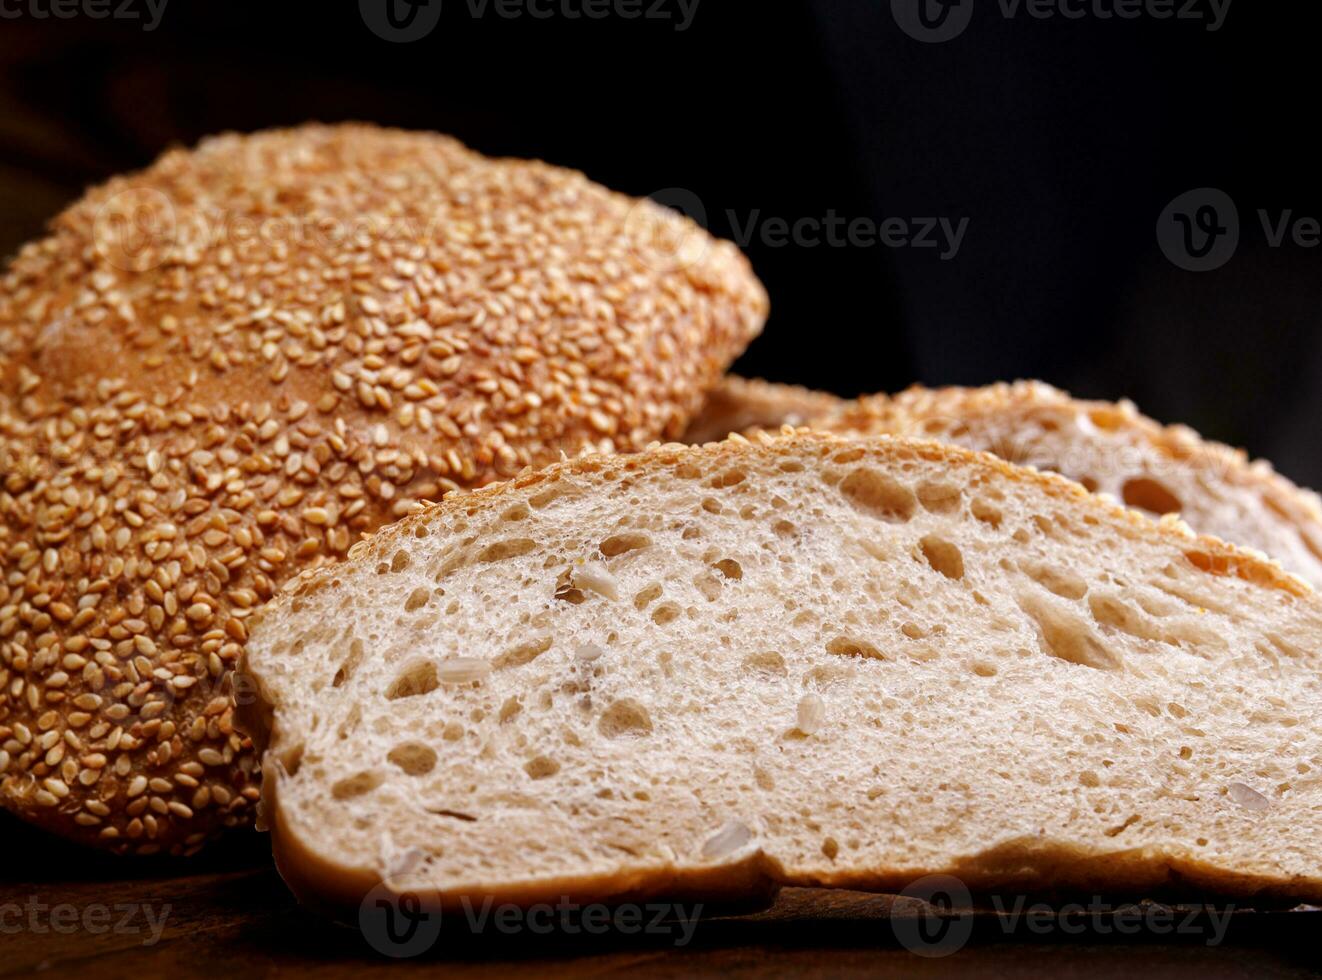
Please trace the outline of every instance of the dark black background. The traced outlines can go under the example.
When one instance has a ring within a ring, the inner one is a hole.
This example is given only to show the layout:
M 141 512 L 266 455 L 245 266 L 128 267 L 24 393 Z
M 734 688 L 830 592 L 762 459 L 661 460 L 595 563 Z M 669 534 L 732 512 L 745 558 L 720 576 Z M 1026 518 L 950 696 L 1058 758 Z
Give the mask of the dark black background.
M 367 29 L 355 0 L 307 3 L 169 0 L 158 29 L 145 33 L 139 20 L 0 18 L 0 247 L 7 255 L 85 185 L 149 162 L 162 148 L 220 130 L 349 118 L 445 131 L 488 153 L 543 157 L 635 195 L 681 188 L 702 204 L 709 227 L 725 236 L 752 220 L 840 217 L 969 219 L 962 249 L 946 262 L 933 249 L 774 244 L 756 236 L 745 245 L 774 302 L 768 329 L 737 366 L 741 371 L 853 394 L 920 383 L 972 383 L 1034 375 L 1089 396 L 1132 397 L 1149 413 L 1249 447 L 1303 482 L 1322 484 L 1312 430 L 1322 421 L 1322 291 L 1317 248 L 1268 248 L 1254 212 L 1260 207 L 1322 217 L 1316 191 L 1318 15 L 1306 5 L 1233 0 L 1222 29 L 1209 33 L 1202 21 L 1004 18 L 994 0 L 974 0 L 973 20 L 962 36 L 943 44 L 921 44 L 898 29 L 887 0 L 701 0 L 688 31 L 662 19 L 472 16 L 467 0 L 444 0 L 438 29 L 415 44 L 388 43 Z M 1156 217 L 1175 195 L 1204 185 L 1224 189 L 1238 204 L 1245 227 L 1239 253 L 1221 270 L 1196 275 L 1168 263 L 1156 245 Z M 50 0 L 0 0 L 10 14 Z

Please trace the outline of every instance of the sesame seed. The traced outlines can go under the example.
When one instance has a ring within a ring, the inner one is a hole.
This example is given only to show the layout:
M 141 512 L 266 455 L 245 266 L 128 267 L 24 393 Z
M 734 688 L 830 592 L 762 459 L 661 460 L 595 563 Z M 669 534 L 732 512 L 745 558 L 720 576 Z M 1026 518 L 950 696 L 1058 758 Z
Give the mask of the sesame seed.
M 250 822 L 258 791 L 254 749 L 234 728 L 225 688 L 249 634 L 244 619 L 304 567 L 349 553 L 364 534 L 446 492 L 511 477 L 521 468 L 605 444 L 626 452 L 661 437 L 761 326 L 766 296 L 733 246 L 716 242 L 698 267 L 676 268 L 661 242 L 625 221 L 634 203 L 552 166 L 489 160 L 446 138 L 359 126 L 313 126 L 247 136 L 224 135 L 117 182 L 115 198 L 96 191 L 61 215 L 50 237 L 16 257 L 0 284 L 0 368 L 18 352 L 18 365 L 0 379 L 0 601 L 0 752 L 0 772 L 33 772 L 33 806 L 72 805 L 84 841 L 122 851 L 183 853 L 226 826 Z M 363 228 L 362 243 L 200 240 L 177 262 L 154 247 L 126 256 L 104 234 L 119 200 L 149 207 L 164 197 L 181 229 L 216 213 L 241 213 L 316 226 Z M 456 233 L 419 239 L 414 231 L 442 212 Z M 404 174 L 409 179 L 384 199 L 379 189 Z M 68 321 L 68 331 L 43 333 L 42 323 Z M 637 350 L 659 354 L 639 372 Z M 665 218 L 679 233 L 693 227 L 678 216 Z M 537 194 L 523 193 L 522 178 L 536 178 Z M 187 789 L 192 806 L 165 797 Z M 290 206 L 269 191 L 288 186 Z

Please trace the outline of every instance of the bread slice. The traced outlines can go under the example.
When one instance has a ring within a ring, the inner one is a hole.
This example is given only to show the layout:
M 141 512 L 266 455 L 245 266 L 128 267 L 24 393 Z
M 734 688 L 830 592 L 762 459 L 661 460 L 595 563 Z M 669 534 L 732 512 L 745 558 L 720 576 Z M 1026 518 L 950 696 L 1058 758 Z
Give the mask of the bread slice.
M 264 751 L 263 809 L 281 871 L 302 898 L 352 907 L 373 887 L 419 891 L 432 902 L 636 899 L 661 895 L 714 900 L 765 895 L 780 883 L 895 891 L 934 871 L 958 875 L 974 893 L 1011 889 L 1322 898 L 1322 599 L 1271 563 L 1110 504 L 1071 482 L 948 445 L 888 438 L 852 441 L 793 435 L 688 448 L 669 445 L 630 457 L 584 457 L 427 508 L 357 545 L 344 565 L 306 573 L 257 615 L 244 659 L 240 723 Z
M 1322 587 L 1322 500 L 1275 472 L 1267 461 L 1250 461 L 1242 451 L 1206 440 L 1185 425 L 1163 426 L 1140 413 L 1131 402 L 1084 401 L 1039 382 L 1021 382 L 977 388 L 912 389 L 891 398 L 883 395 L 860 399 L 811 422 L 816 428 L 841 434 L 889 433 L 936 439 L 991 452 L 1011 461 L 1061 473 L 1095 491 L 1108 493 L 1130 506 L 1158 515 L 1176 513 L 1196 531 L 1267 553 L 1316 587 Z
M 851 403 L 832 394 L 803 387 L 727 375 L 707 394 L 705 402 L 679 441 L 690 444 L 702 444 L 723 439 L 732 432 L 744 432 L 751 429 L 777 430 L 784 425 L 799 426 L 846 409 Z

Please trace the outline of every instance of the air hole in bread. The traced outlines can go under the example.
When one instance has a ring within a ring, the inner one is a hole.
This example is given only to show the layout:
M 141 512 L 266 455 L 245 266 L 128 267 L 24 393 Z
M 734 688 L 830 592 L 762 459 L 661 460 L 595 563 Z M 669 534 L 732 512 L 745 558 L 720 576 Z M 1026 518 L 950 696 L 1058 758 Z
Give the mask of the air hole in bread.
M 841 481 L 839 489 L 848 501 L 860 510 L 888 521 L 901 523 L 909 521 L 913 516 L 917 507 L 917 500 L 913 492 L 908 487 L 879 470 L 862 467 L 852 471 Z
M 672 622 L 679 617 L 681 611 L 679 606 L 673 602 L 666 602 L 659 605 L 653 610 L 652 619 L 657 625 L 666 625 Z
M 522 710 L 522 705 L 517 697 L 511 696 L 503 702 L 497 716 L 500 723 L 505 723 L 511 720 L 519 714 Z
M 929 534 L 920 539 L 920 547 L 923 555 L 930 567 L 947 578 L 960 581 L 964 575 L 964 565 L 962 553 L 957 545 L 937 535 Z
M 1088 601 L 1090 610 L 1094 618 L 1099 624 L 1141 639 L 1156 640 L 1164 639 L 1162 632 L 1152 621 L 1122 600 L 1118 595 L 1111 593 L 1093 592 Z
M 695 576 L 693 581 L 695 586 L 707 601 L 714 601 L 720 597 L 721 591 L 721 584 L 714 574 L 705 571 Z
M 538 780 L 550 777 L 558 773 L 561 768 L 560 763 L 555 759 L 545 755 L 538 755 L 524 764 L 524 770 L 531 779 Z
M 551 648 L 553 641 L 552 636 L 543 636 L 515 646 L 503 652 L 492 661 L 493 669 L 504 669 L 525 665 L 531 662 Z
M 1118 836 L 1123 833 L 1141 820 L 1141 815 L 1137 814 L 1133 814 L 1126 819 L 1123 823 L 1117 826 L 1107 829 L 1103 832 L 1105 836 L 1113 838 Z
M 972 666 L 972 672 L 978 676 L 987 678 L 995 676 L 998 672 L 997 667 L 993 664 L 986 661 L 975 661 Z
M 1121 670 L 1122 663 L 1118 655 L 1101 642 L 1086 620 L 1067 607 L 1043 596 L 1025 592 L 1017 596 L 1021 609 L 1038 625 L 1042 650 L 1048 655 L 1067 662 L 1102 670 Z
M 466 822 L 476 822 L 478 818 L 473 815 L 459 811 L 443 808 L 435 808 L 427 807 L 427 812 L 434 815 Z
M 364 771 L 340 780 L 333 784 L 331 791 L 334 799 L 341 800 L 349 799 L 361 796 L 371 792 L 381 785 L 383 778 L 379 773 Z
M 350 643 L 348 653 L 340 665 L 332 679 L 332 688 L 339 688 L 349 679 L 363 656 L 364 648 L 362 641 L 354 638 Z
M 726 558 L 717 562 L 712 566 L 728 579 L 733 580 L 741 580 L 743 576 L 742 568 L 738 561 Z
M 554 484 L 527 499 L 529 504 L 536 509 L 542 509 L 561 497 L 568 492 L 568 488 L 560 484 Z
M 573 584 L 572 568 L 564 568 L 559 574 L 555 583 L 554 598 L 559 601 L 567 602 L 574 605 L 580 604 L 586 601 L 587 595 Z M 548 561 L 555 561 L 559 560 L 557 556 L 552 556 Z
M 530 510 L 526 504 L 520 503 L 509 508 L 501 514 L 502 520 L 509 522 L 515 522 L 527 519 L 530 515 Z
M 748 654 L 743 658 L 742 664 L 745 669 L 759 673 L 777 676 L 786 676 L 787 670 L 784 659 L 779 653 L 772 651 L 764 651 Z
M 634 607 L 640 611 L 644 609 L 663 594 L 663 587 L 659 584 L 653 583 L 638 592 L 634 598 Z
M 773 530 L 776 535 L 783 538 L 792 537 L 797 533 L 797 528 L 792 522 L 783 519 L 777 521 L 773 526 Z
M 827 652 L 835 655 L 880 660 L 887 659 L 876 647 L 868 642 L 842 635 L 834 637 L 826 645 Z
M 944 514 L 951 513 L 959 507 L 962 501 L 962 491 L 960 487 L 954 484 L 928 480 L 920 484 L 917 491 L 917 497 L 923 508 L 933 513 Z
M 390 567 L 391 572 L 397 573 L 407 568 L 411 562 L 409 556 L 406 551 L 401 550 L 396 552 L 392 559 Z
M 996 507 L 992 502 L 983 497 L 975 497 L 971 503 L 970 510 L 974 517 L 981 522 L 990 525 L 998 530 L 1003 520 L 1003 514 L 1000 508 Z
M 746 472 L 740 468 L 734 467 L 714 477 L 708 484 L 714 488 L 723 489 L 738 485 L 746 479 Z
M 644 534 L 638 533 L 625 533 L 611 536 L 602 541 L 599 545 L 599 550 L 604 557 L 611 558 L 632 551 L 649 547 L 652 543 L 651 538 Z
M 430 660 L 417 660 L 406 666 L 386 690 L 385 694 L 386 700 L 396 700 L 430 693 L 440 685 L 436 663 Z
M 714 514 L 718 514 L 722 513 L 723 509 L 720 503 L 715 498 L 707 497 L 701 501 L 701 508 L 708 513 Z
M 414 776 L 423 775 L 432 771 L 437 763 L 437 754 L 430 746 L 417 742 L 408 742 L 395 746 L 387 755 L 387 760 L 406 773 Z
M 803 674 L 801 683 L 803 687 L 812 687 L 820 689 L 825 689 L 851 676 L 850 669 L 836 664 L 823 664 L 811 668 Z
M 424 587 L 420 587 L 413 590 L 406 600 L 404 608 L 406 612 L 414 612 L 426 605 L 429 599 L 431 594 L 430 590 Z
M 1159 481 L 1146 477 L 1141 477 L 1127 480 L 1122 487 L 1122 498 L 1127 506 L 1143 510 L 1158 516 L 1182 511 L 1182 504 L 1178 497 Z
M 1088 592 L 1088 585 L 1083 578 L 1072 571 L 1038 562 L 1026 561 L 1019 562 L 1019 569 L 1050 592 L 1067 599 L 1074 600 L 1082 598 Z
M 598 730 L 604 735 L 611 738 L 626 736 L 639 736 L 651 734 L 653 727 L 650 715 L 642 704 L 632 698 L 622 698 L 611 703 L 601 716 L 598 723 Z
M 536 542 L 527 538 L 516 538 L 495 542 L 482 549 L 477 556 L 477 560 L 484 563 L 488 563 L 503 560 L 528 554 L 536 548 Z

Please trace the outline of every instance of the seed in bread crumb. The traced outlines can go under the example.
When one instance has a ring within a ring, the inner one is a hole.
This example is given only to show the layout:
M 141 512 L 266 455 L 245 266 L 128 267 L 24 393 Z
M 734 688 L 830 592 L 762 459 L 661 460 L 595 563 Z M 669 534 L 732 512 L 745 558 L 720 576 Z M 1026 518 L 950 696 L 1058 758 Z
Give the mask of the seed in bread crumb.
M 436 676 L 441 683 L 454 684 L 463 684 L 485 680 L 491 673 L 492 665 L 487 659 L 471 657 L 458 657 L 441 662 L 437 667 Z
M 797 708 L 797 728 L 804 735 L 812 735 L 821 729 L 826 717 L 826 706 L 821 696 L 813 692 L 809 692 L 800 699 Z
M 1269 809 L 1272 805 L 1270 800 L 1265 796 L 1244 783 L 1238 782 L 1232 782 L 1227 786 L 1228 794 L 1235 803 L 1248 810 L 1261 811 Z
M 706 860 L 719 860 L 727 857 L 744 848 L 753 838 L 753 833 L 747 825 L 739 821 L 731 820 L 724 824 L 721 829 L 703 844 L 701 855 Z
M 601 562 L 591 561 L 576 567 L 572 573 L 572 581 L 574 586 L 596 593 L 608 599 L 615 600 L 619 599 L 619 593 L 617 580 L 605 567 Z
M 574 659 L 579 662 L 588 663 L 598 660 L 605 652 L 603 649 L 595 644 L 589 643 L 578 646 L 575 652 Z
M 529 777 L 534 780 L 542 779 L 557 774 L 561 768 L 559 762 L 552 758 L 544 755 L 540 755 L 525 763 L 524 768 Z

